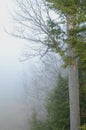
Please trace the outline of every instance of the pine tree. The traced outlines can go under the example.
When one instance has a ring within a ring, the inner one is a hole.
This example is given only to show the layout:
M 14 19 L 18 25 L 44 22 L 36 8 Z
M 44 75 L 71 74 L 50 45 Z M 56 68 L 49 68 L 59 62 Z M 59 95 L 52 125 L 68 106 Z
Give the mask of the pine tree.
M 86 32 L 86 0 L 42 0 L 43 2 L 42 4 L 46 1 L 49 8 L 53 10 L 55 13 L 56 14 L 60 16 L 60 22 L 59 19 L 56 21 L 52 20 L 51 17 L 48 17 L 47 22 L 47 26 L 45 21 L 43 18 L 43 14 L 41 9 L 46 9 L 46 7 L 44 8 L 40 7 L 40 1 L 36 0 L 35 0 L 35 4 L 36 2 L 38 8 L 36 9 L 34 8 L 37 8 L 33 6 L 33 1 L 31 5 L 31 0 L 24 0 L 19 2 L 18 2 L 20 9 L 21 7 L 21 13 L 23 14 L 19 14 L 19 19 L 20 17 L 19 23 L 24 27 L 20 32 L 20 29 L 18 33 L 19 34 L 15 34 L 16 36 L 21 37 L 27 40 L 30 40 L 41 43 L 47 46 L 48 49 L 46 51 L 47 53 L 49 49 L 55 52 L 60 54 L 69 70 L 69 92 L 70 112 L 70 124 L 71 130 L 79 130 L 80 124 L 80 120 L 79 93 L 79 81 L 78 76 L 79 78 L 78 71 L 78 59 L 80 59 L 84 64 L 86 61 L 86 36 L 85 38 Z M 39 30 L 40 35 L 45 33 L 46 34 L 45 38 L 41 36 L 39 38 L 36 34 L 35 37 L 35 38 L 29 36 L 28 29 L 28 28 L 34 30 L 32 29 L 36 30 L 35 34 L 39 33 L 37 31 Z M 29 4 L 31 7 L 31 11 L 28 7 Z M 62 24 L 65 28 L 64 30 L 61 26 Z M 50 16 L 49 12 L 47 12 L 48 16 Z M 31 26 L 29 26 L 29 22 L 31 22 Z M 39 10 L 38 14 L 37 11 L 37 10 Z M 84 66 L 85 64 L 84 68 L 86 67 L 85 63 Z M 20 0 L 16 0 L 18 1 Z
M 54 130 L 69 130 L 70 128 L 70 124 L 69 107 L 68 84 L 68 79 L 69 78 L 65 77 L 64 78 L 59 74 L 56 86 L 52 89 L 53 90 L 49 92 L 47 96 L 46 102 L 45 105 L 46 103 L 45 109 L 46 107 L 46 115 L 47 115 L 45 120 L 42 120 L 42 116 L 40 117 L 38 117 L 37 113 L 33 112 L 30 123 L 30 130 L 51 130 L 49 129 Z M 83 129 L 86 129 L 85 127 L 86 127 L 85 125 L 86 121 L 86 87 L 82 86 L 84 85 L 82 81 L 83 78 L 80 77 L 80 82 L 81 80 L 80 84 L 81 88 L 80 89 L 80 100 L 81 116 L 80 115 L 81 123 L 81 127 L 79 128 Z M 80 72 L 81 71 L 79 67 Z M 41 117 L 41 121 L 40 119 Z
M 47 104 L 46 106 L 48 114 L 47 115 L 47 120 L 48 128 L 54 130 L 60 130 L 64 129 L 65 130 L 69 130 L 70 126 L 70 122 L 69 109 L 69 103 L 68 88 L 68 82 L 67 78 L 64 78 L 60 75 L 59 75 L 56 87 L 53 90 L 48 96 L 47 100 Z
M 32 117 L 30 123 L 30 130 L 51 130 L 49 129 L 54 130 L 69 130 L 70 126 L 69 109 L 69 103 L 68 88 L 68 79 L 66 77 L 64 78 L 59 74 L 56 86 L 51 90 L 53 91 L 50 91 L 47 95 L 45 106 L 46 110 L 46 119 L 44 120 L 42 120 L 42 117 L 38 117 L 38 115 L 37 114 L 33 112 Z M 38 119 L 41 118 L 41 120 Z
M 65 16 L 65 20 L 66 19 L 65 23 L 67 24 L 66 29 L 66 37 L 67 35 L 66 42 L 66 47 L 64 48 L 61 47 L 61 41 L 59 44 L 59 38 L 57 37 L 52 40 L 53 39 L 50 39 L 53 44 L 52 46 L 59 54 L 63 54 L 63 56 L 65 60 L 68 65 L 69 69 L 69 93 L 70 111 L 70 124 L 71 130 L 79 130 L 80 124 L 80 115 L 79 98 L 79 85 L 78 72 L 78 68 L 77 61 L 79 57 L 84 63 L 86 61 L 86 57 L 85 56 L 86 52 L 84 48 L 86 47 L 86 40 L 85 36 L 86 32 L 86 22 L 85 24 L 86 17 L 85 12 L 86 14 L 86 2 L 85 0 L 79 1 L 81 0 L 48 0 L 46 1 L 50 2 L 49 7 L 53 9 L 55 12 L 60 13 L 60 16 L 63 16 L 63 20 Z M 63 44 L 65 42 L 64 38 L 63 40 Z M 52 28 L 51 33 L 53 29 L 54 28 Z M 60 32 L 62 33 L 62 29 Z M 56 26 L 55 24 L 54 27 Z

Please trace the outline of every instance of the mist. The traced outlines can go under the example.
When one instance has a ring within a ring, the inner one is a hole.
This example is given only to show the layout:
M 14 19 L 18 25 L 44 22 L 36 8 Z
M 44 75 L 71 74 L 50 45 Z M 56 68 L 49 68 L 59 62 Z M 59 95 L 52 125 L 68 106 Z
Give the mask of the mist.
M 55 84 L 56 79 L 54 80 L 53 74 L 54 70 L 51 72 L 50 71 L 52 67 L 52 63 L 49 71 L 46 71 L 50 68 L 46 69 L 42 63 L 39 59 L 39 57 L 35 57 L 31 58 L 27 57 L 27 60 L 25 60 L 26 55 L 23 55 L 28 52 L 26 51 L 33 54 L 33 50 L 29 49 L 28 51 L 27 45 L 31 44 L 30 42 L 14 37 L 5 32 L 4 28 L 10 31 L 12 30 L 12 19 L 9 13 L 9 9 L 10 9 L 10 11 L 13 6 L 13 0 L 7 0 L 9 1 L 1 0 L 0 3 L 0 19 L 1 17 L 0 26 L 0 130 L 28 130 L 29 126 L 29 120 L 31 116 L 32 111 L 34 107 L 39 111 L 39 114 L 42 114 L 42 118 L 45 115 L 42 109 L 44 109 L 43 106 L 45 98 L 45 91 L 42 91 L 43 89 L 48 90 L 48 86 L 52 86 L 52 85 L 54 81 Z M 50 81 L 52 77 L 53 82 L 51 83 Z M 47 72 L 50 72 L 51 74 L 50 76 Z M 43 97 L 42 101 L 39 100 Z

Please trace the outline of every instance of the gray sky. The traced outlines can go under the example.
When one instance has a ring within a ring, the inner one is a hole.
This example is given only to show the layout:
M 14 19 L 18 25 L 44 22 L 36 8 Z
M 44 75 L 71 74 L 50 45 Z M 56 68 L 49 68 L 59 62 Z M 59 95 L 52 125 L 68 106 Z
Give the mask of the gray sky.
M 23 42 L 20 40 L 12 37 L 4 32 L 3 28 L 4 26 L 8 28 L 9 30 L 11 26 L 10 25 L 11 17 L 9 17 L 9 14 L 7 6 L 7 1 L 10 7 L 12 4 L 11 5 L 12 0 L 0 0 L 0 91 L 1 89 L 0 93 L 3 93 L 1 94 L 0 95 L 2 95 L 6 96 L 7 94 L 7 92 L 9 92 L 8 95 L 9 96 L 10 91 L 13 91 L 11 90 L 15 88 L 11 86 L 15 86 L 14 83 L 15 85 L 14 81 L 19 82 L 18 79 L 19 81 L 21 77 L 20 74 L 21 76 L 20 72 L 21 74 L 22 65 L 18 60 L 18 59 L 21 54 L 20 54 L 24 46 Z M 6 93 L 3 92 L 7 91 L 6 92 Z
M 16 8 L 15 0 L 0 0 L 0 100 L 1 102 L 6 101 L 10 102 L 13 98 L 15 101 L 18 97 L 19 99 L 21 98 L 19 94 L 22 94 L 23 96 L 23 81 L 25 77 L 24 76 L 25 72 L 23 71 L 28 71 L 28 80 L 31 80 L 33 76 L 34 71 L 33 70 L 35 62 L 37 62 L 37 58 L 34 58 L 34 62 L 32 59 L 28 59 L 28 61 L 22 63 L 20 62 L 19 61 L 20 58 L 21 60 L 22 54 L 24 51 L 24 50 L 28 51 L 27 47 L 27 46 L 24 45 L 27 44 L 27 41 L 13 37 L 5 33 L 3 27 L 5 27 L 9 32 L 12 29 L 13 25 L 13 20 L 10 14 L 10 11 L 12 14 L 13 8 Z M 30 53 L 31 51 L 31 50 L 29 51 Z M 38 62 L 39 64 L 39 61 Z

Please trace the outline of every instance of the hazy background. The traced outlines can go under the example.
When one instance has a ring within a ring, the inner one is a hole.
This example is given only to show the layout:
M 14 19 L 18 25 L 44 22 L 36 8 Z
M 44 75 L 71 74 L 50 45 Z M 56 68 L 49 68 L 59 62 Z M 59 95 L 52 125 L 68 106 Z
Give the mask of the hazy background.
M 11 30 L 12 24 L 11 15 L 10 17 L 9 13 L 11 10 L 13 5 L 12 4 L 13 0 L 0 0 L 0 130 L 26 130 L 27 128 L 27 112 L 24 100 L 24 84 L 23 80 L 24 80 L 23 70 L 24 63 L 19 62 L 22 52 L 24 48 L 24 41 L 14 38 L 9 35 L 8 35 L 5 33 L 3 28 L 5 27 L 9 30 Z M 28 71 L 30 71 L 29 66 L 28 67 Z
M 28 118 L 30 118 L 31 112 L 34 108 L 42 115 L 42 119 L 43 117 L 45 118 L 44 104 L 45 96 L 46 93 L 50 88 L 51 87 L 55 85 L 57 78 L 57 62 L 56 64 L 57 59 L 56 56 L 52 57 L 52 61 L 51 62 L 51 58 L 49 58 L 50 62 L 45 56 L 46 66 L 40 62 L 38 57 L 30 58 L 26 57 L 28 52 L 29 54 L 34 52 L 28 45 L 30 44 L 32 47 L 32 43 L 12 36 L 7 34 L 5 31 L 6 30 L 9 32 L 11 32 L 13 28 L 14 22 L 12 18 L 11 14 L 16 6 L 15 1 L 17 0 L 0 0 L 0 130 L 28 130 Z M 56 62 L 55 60 L 56 57 Z M 29 59 L 27 60 L 24 59 Z

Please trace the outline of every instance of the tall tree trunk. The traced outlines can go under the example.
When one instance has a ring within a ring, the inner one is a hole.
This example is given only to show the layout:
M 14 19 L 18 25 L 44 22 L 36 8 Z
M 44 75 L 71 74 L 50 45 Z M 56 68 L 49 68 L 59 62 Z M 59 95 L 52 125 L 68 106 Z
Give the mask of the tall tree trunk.
M 75 63 L 74 64 L 69 66 L 69 95 L 70 109 L 70 129 L 73 130 L 79 130 L 80 128 L 80 117 L 79 102 L 79 89 L 78 74 L 77 65 L 76 61 L 74 61 Z
M 73 64 L 69 65 L 69 96 L 70 110 L 70 130 L 79 130 L 80 128 L 80 112 L 79 108 L 80 110 L 79 103 L 79 85 L 78 74 L 77 59 L 74 58 L 74 53 L 71 45 L 73 44 L 71 42 L 69 45 L 69 49 L 68 54 L 72 59 L 72 63 Z M 67 17 L 67 26 L 68 32 L 72 29 L 74 28 L 72 21 L 73 17 L 69 15 Z

